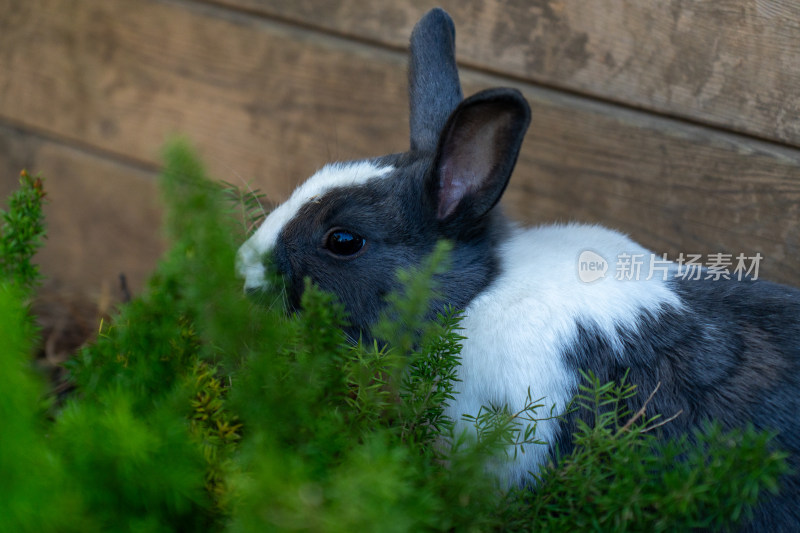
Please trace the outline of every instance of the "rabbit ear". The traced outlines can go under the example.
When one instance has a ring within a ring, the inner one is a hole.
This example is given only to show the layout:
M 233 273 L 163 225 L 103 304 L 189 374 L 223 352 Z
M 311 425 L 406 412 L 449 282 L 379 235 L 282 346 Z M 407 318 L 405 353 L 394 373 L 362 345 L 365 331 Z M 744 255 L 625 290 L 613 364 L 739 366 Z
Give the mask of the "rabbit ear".
M 464 101 L 452 114 L 443 129 L 438 145 L 428 191 L 434 196 L 438 220 L 475 219 L 483 216 L 498 202 L 504 191 L 515 165 L 522 142 L 530 121 L 530 108 L 523 96 L 515 89 L 491 89 L 478 93 Z
M 435 8 L 427 13 L 416 25 L 412 31 L 410 44 L 409 85 L 411 151 L 434 151 L 439 135 L 449 115 L 463 99 L 455 58 L 455 29 L 452 19 L 443 9 Z

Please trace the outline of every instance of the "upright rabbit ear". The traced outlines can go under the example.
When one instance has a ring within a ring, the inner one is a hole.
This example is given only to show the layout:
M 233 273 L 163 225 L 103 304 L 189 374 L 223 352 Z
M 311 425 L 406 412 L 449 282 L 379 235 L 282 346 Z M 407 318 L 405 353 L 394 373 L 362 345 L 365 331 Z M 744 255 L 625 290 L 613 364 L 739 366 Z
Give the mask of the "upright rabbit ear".
M 474 220 L 483 216 L 498 202 L 504 191 L 515 165 L 522 142 L 530 122 L 530 108 L 523 96 L 515 89 L 491 89 L 480 92 L 465 100 L 452 114 L 444 127 L 439 140 L 433 168 L 428 181 L 428 194 L 433 195 L 439 220 Z
M 416 25 L 412 31 L 410 45 L 409 86 L 411 151 L 431 151 L 435 149 L 439 135 L 449 115 L 463 99 L 455 58 L 455 29 L 452 19 L 443 9 L 435 8 L 427 13 Z

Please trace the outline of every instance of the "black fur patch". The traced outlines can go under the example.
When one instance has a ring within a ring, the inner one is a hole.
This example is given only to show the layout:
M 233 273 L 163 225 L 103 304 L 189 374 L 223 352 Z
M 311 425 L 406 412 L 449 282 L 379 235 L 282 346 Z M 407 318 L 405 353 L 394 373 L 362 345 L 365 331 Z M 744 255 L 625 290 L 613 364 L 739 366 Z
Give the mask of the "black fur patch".
M 618 381 L 629 368 L 629 382 L 637 385 L 639 392 L 628 407 L 635 413 L 660 382 L 660 388 L 647 407 L 647 415 L 661 414 L 663 419 L 682 411 L 677 418 L 658 429 L 662 437 L 669 438 L 691 433 L 706 421 L 716 420 L 726 428 L 740 427 L 751 422 L 756 428 L 778 432 L 776 445 L 792 454 L 789 461 L 795 475 L 785 477 L 780 496 L 766 500 L 758 509 L 752 525 L 753 531 L 777 531 L 790 512 L 795 523 L 800 523 L 800 507 L 795 500 L 800 491 L 800 307 L 800 290 L 762 281 L 674 281 L 672 286 L 686 306 L 684 310 L 668 309 L 643 312 L 636 330 L 618 330 L 625 344 L 622 353 L 615 353 L 609 342 L 593 324 L 580 324 L 576 343 L 564 353 L 568 366 L 593 371 L 602 382 Z M 570 451 L 576 416 L 587 416 L 578 412 L 562 426 L 556 445 L 562 454 Z
M 438 279 L 441 296 L 430 313 L 440 311 L 446 303 L 461 310 L 498 275 L 497 244 L 506 232 L 506 221 L 496 210 L 467 228 L 457 230 L 436 220 L 434 203 L 424 193 L 423 181 L 427 179 L 433 155 L 405 153 L 374 160 L 377 166 L 393 165 L 397 168 L 392 175 L 358 186 L 336 188 L 302 207 L 280 233 L 274 252 L 277 269 L 287 281 L 290 308 L 298 309 L 305 279 L 309 278 L 323 289 L 335 293 L 345 306 L 351 326 L 347 332 L 350 338 L 370 338 L 369 329 L 379 317 L 386 295 L 397 288 L 395 273 L 400 269 L 418 265 L 431 252 L 439 240 L 446 239 L 453 243 L 452 262 L 459 266 Z M 324 237 L 333 227 L 343 227 L 364 237 L 367 242 L 364 252 L 355 259 L 332 256 L 324 247 Z

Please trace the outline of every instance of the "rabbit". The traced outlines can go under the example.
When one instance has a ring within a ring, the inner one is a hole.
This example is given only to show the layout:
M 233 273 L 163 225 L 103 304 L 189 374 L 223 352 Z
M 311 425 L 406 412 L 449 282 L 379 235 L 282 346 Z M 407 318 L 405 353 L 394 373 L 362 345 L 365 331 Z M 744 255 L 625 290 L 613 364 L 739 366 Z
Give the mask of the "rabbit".
M 409 73 L 410 151 L 356 161 L 328 164 L 297 188 L 288 200 L 274 210 L 238 251 L 237 267 L 249 292 L 265 288 L 267 257 L 286 281 L 289 307 L 299 309 L 305 278 L 338 296 L 349 314 L 348 336 L 367 338 L 396 282 L 395 271 L 419 264 L 442 238 L 452 243 L 452 269 L 438 278 L 442 303 L 463 310 L 463 345 L 454 400 L 447 407 L 447 415 L 458 421 L 490 404 L 520 410 L 530 394 L 562 409 L 578 390 L 581 369 L 594 372 L 602 382 L 620 379 L 629 368 L 628 380 L 645 393 L 661 386 L 648 405 L 648 412 L 679 416 L 659 429 L 664 438 L 675 437 L 714 419 L 730 429 L 748 422 L 778 432 L 777 445 L 790 453 L 790 467 L 799 473 L 800 422 L 800 290 L 752 278 L 715 280 L 680 277 L 680 264 L 657 261 L 651 252 L 621 233 L 596 225 L 567 224 L 522 228 L 505 217 L 497 205 L 509 180 L 532 115 L 528 104 L 518 90 L 494 87 L 463 99 L 455 58 L 455 26 L 446 12 L 437 8 L 427 13 L 411 31 Z M 491 466 L 503 484 L 526 484 L 541 465 L 551 460 L 555 449 L 569 450 L 575 419 L 540 421 L 536 435 L 550 445 L 529 447 L 515 458 Z M 779 495 L 765 500 L 756 511 L 752 528 L 757 531 L 800 530 L 800 477 L 786 475 Z M 590 258 L 611 261 L 624 255 L 642 257 L 641 272 L 660 266 L 665 274 L 629 279 L 606 275 L 591 281 L 581 280 L 578 259 L 588 252 Z

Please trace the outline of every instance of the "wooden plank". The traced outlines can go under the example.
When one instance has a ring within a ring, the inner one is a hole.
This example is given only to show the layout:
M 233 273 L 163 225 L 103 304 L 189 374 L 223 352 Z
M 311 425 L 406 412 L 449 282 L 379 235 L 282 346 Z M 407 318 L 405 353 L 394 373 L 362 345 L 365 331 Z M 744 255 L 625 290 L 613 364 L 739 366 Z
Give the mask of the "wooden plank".
M 761 274 L 767 278 L 800 286 L 800 153 L 795 150 L 649 116 L 627 110 L 611 110 L 606 106 L 551 92 L 525 92 L 533 107 L 534 124 L 528 135 L 518 168 L 506 194 L 506 207 L 516 218 L 531 223 L 579 221 L 606 225 L 627 233 L 653 251 L 676 259 L 679 253 L 726 253 L 752 255 L 762 253 Z
M 164 249 L 160 227 L 160 208 L 153 174 L 130 166 L 57 143 L 27 132 L 0 124 L 0 197 L 3 204 L 9 192 L 16 188 L 20 170 L 24 168 L 33 174 L 40 173 L 44 176 L 48 202 L 45 207 L 48 240 L 35 259 L 41 266 L 48 287 L 63 293 L 75 293 L 96 302 L 99 298 L 121 298 L 119 275 L 125 274 L 131 291 L 140 291 Z
M 650 2 L 638 0 L 486 0 L 480 1 L 442 0 L 438 3 L 451 13 L 457 25 L 457 56 L 466 65 L 634 106 L 800 146 L 800 57 L 797 46 L 800 41 L 800 3 L 795 0 L 708 0 L 688 2 L 677 0 Z M 221 4 L 404 49 L 414 23 L 432 5 L 427 2 L 395 2 L 390 5 L 381 0 L 341 0 L 330 2 L 283 0 L 213 0 Z
M 186 5 L 124 0 L 33 0 L 12 4 L 11 23 L 0 34 L 0 115 L 30 126 L 154 164 L 165 139 L 174 132 L 189 135 L 199 147 L 215 176 L 242 184 L 258 176 L 270 177 L 265 191 L 274 196 L 285 195 L 296 180 L 315 171 L 324 159 L 362 156 L 371 152 L 388 152 L 404 145 L 403 125 L 386 118 L 404 115 L 406 89 L 401 81 L 405 58 L 397 53 L 374 53 L 342 40 L 319 39 L 315 34 L 241 17 L 221 20 L 219 11 L 187 10 Z
M 19 4 L 22 13 L 0 38 L 0 115 L 52 134 L 155 164 L 162 141 L 171 132 L 187 132 L 197 142 L 216 177 L 242 183 L 248 179 L 278 201 L 286 197 L 293 186 L 329 160 L 371 156 L 407 148 L 405 55 L 197 4 L 114 0 L 35 0 Z M 798 220 L 800 152 L 558 93 L 554 91 L 519 84 L 532 105 L 534 121 L 505 203 L 511 212 L 526 221 L 573 220 L 605 223 L 628 233 L 657 252 L 762 253 L 762 275 L 800 285 Z M 467 70 L 463 77 L 467 92 L 509 81 Z

